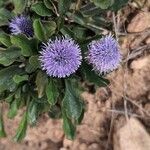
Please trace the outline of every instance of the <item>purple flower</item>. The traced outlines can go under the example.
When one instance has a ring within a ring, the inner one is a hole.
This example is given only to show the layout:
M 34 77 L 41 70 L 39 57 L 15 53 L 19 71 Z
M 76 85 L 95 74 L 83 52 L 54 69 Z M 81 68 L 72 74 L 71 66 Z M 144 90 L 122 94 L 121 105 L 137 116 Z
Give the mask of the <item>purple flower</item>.
M 101 74 L 104 73 L 104 74 L 109 72 L 117 68 L 121 60 L 121 55 L 119 51 L 119 47 L 118 42 L 110 35 L 108 35 L 96 41 L 92 41 L 89 45 L 89 50 L 88 57 L 87 57 L 90 64 L 92 64 L 94 69 L 95 70 L 99 73 Z
M 74 40 L 68 37 L 63 37 L 61 38 L 57 38 L 54 40 L 55 41 L 49 40 L 47 44 L 44 44 L 44 46 L 42 49 L 40 58 L 41 64 L 43 70 L 46 70 L 47 74 L 50 76 L 62 78 L 66 77 L 70 75 L 76 71 L 79 67 L 81 63 L 82 56 L 81 55 L 81 51 L 78 45 L 79 44 L 76 44 Z
M 9 24 L 10 29 L 12 33 L 12 34 L 16 35 L 21 33 L 26 35 L 28 37 L 32 37 L 33 35 L 33 30 L 32 21 L 27 17 L 22 15 L 14 18 L 13 18 Z

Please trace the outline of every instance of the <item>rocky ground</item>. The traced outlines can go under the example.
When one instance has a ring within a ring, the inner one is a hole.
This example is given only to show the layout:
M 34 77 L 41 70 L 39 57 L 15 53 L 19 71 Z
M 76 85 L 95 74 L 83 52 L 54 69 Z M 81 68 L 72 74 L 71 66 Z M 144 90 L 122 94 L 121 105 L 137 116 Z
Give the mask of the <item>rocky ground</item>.
M 22 115 L 22 112 L 13 120 L 8 119 L 6 114 L 5 117 L 5 126 L 8 136 L 6 139 L 0 139 L 0 150 L 28 150 L 26 149 L 35 150 L 150 150 L 150 78 L 150 2 L 142 0 L 137 3 L 131 3 L 116 14 L 115 22 L 116 31 L 121 47 L 121 51 L 123 55 L 123 61 L 119 69 L 113 72 L 107 76 L 111 82 L 110 86 L 105 88 L 98 88 L 95 94 L 89 93 L 88 91 L 83 93 L 82 96 L 86 104 L 86 112 L 82 124 L 78 127 L 76 139 L 73 141 L 67 140 L 64 135 L 62 128 L 62 124 L 61 120 L 51 120 L 47 115 L 43 115 L 38 122 L 36 127 L 30 127 L 28 130 L 27 135 L 24 141 L 20 143 L 13 143 L 11 139 L 14 134 L 18 124 Z M 7 106 L 5 106 L 5 114 L 7 113 Z

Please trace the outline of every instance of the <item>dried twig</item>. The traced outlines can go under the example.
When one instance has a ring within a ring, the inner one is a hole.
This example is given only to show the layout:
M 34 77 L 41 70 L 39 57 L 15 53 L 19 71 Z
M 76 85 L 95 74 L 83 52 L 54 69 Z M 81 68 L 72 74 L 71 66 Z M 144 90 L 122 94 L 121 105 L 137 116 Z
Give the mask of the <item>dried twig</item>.
M 119 114 L 121 114 L 125 115 L 125 114 L 124 110 L 118 110 L 114 109 L 116 110 L 110 109 L 107 110 L 107 111 Z M 142 116 L 129 112 L 127 112 L 129 116 L 133 117 L 142 118 Z
M 79 10 L 82 2 L 82 0 L 77 0 L 76 7 L 75 5 L 75 10 Z
M 124 61 L 125 62 L 129 61 L 130 60 L 135 58 L 140 55 L 146 50 L 150 51 L 150 44 L 148 44 L 134 49 L 132 49 L 132 51 Z
M 118 30 L 118 35 L 121 36 L 129 36 L 138 35 L 136 36 L 146 34 L 150 34 L 150 28 L 149 28 L 145 30 L 140 32 L 119 32 Z
M 115 13 L 114 12 L 112 13 L 113 19 L 114 28 L 116 39 L 118 39 L 118 26 L 117 26 Z
M 58 17 L 60 16 L 56 7 L 54 3 L 51 1 L 51 3 L 53 6 L 55 12 Z
M 148 116 L 150 117 L 150 113 L 146 111 L 144 110 L 146 109 L 142 108 L 139 104 L 138 106 L 138 103 L 137 103 L 128 97 L 126 95 L 125 99 L 137 107 L 141 110 Z
M 113 130 L 114 118 L 115 120 L 114 112 L 112 112 L 111 115 L 111 119 L 110 128 L 108 136 L 108 138 L 106 146 L 106 150 L 110 149 L 109 148 L 109 145 L 111 141 L 112 132 Z M 112 98 L 112 108 L 115 109 L 114 103 Z

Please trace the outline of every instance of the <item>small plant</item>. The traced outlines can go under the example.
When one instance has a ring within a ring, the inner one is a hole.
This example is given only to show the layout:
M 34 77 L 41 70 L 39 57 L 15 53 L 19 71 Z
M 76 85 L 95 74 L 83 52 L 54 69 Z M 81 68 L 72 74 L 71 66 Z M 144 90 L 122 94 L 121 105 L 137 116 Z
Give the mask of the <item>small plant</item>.
M 104 75 L 117 68 L 121 61 L 121 57 L 117 40 L 112 36 L 113 34 L 112 22 L 106 18 L 107 11 L 118 11 L 122 6 L 126 4 L 128 0 L 86 0 L 88 1 L 74 0 L 1 0 L 0 3 L 0 97 L 1 105 L 4 101 L 9 104 L 9 108 L 8 117 L 12 119 L 17 115 L 17 111 L 26 105 L 26 110 L 23 116 L 15 136 L 14 137 L 14 141 L 20 141 L 26 136 L 26 130 L 28 125 L 35 125 L 40 115 L 46 112 L 52 118 L 63 118 L 63 128 L 67 138 L 74 139 L 76 131 L 76 126 L 81 123 L 84 115 L 85 105 L 83 101 L 80 97 L 80 94 L 84 89 L 81 83 L 85 81 L 91 83 L 96 87 L 105 86 L 109 84 L 108 80 L 104 78 Z M 0 137 L 6 136 L 4 129 L 2 114 L 0 110 Z M 112 35 L 102 36 L 102 28 L 109 30 Z

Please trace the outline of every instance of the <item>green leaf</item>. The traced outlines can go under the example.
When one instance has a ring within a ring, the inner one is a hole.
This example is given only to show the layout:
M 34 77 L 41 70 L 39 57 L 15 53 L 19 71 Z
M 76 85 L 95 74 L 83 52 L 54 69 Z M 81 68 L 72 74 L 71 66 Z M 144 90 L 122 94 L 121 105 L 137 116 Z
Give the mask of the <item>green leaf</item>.
M 48 80 L 47 76 L 44 72 L 40 71 L 39 71 L 36 78 L 36 84 L 38 92 L 38 98 L 42 98 L 42 97 L 44 94 L 46 86 L 48 82 Z
M 8 20 L 12 18 L 13 17 L 13 13 L 12 13 L 6 9 L 4 8 L 0 8 L 0 19 L 4 20 Z
M 47 40 L 54 34 L 57 27 L 56 23 L 53 21 L 44 21 L 43 24 L 44 28 L 46 32 L 45 31 L 46 40 Z
M 38 55 L 34 55 L 30 57 L 29 60 L 30 65 L 37 69 L 38 68 L 40 68 L 39 56 Z
M 11 103 L 13 101 L 14 97 L 14 93 L 13 93 L 9 94 L 9 96 L 4 100 L 8 103 Z
M 79 12 L 73 13 L 75 14 L 69 13 L 67 13 L 67 15 L 68 17 L 73 19 L 74 21 L 75 22 L 81 25 L 85 26 L 89 18 L 90 17 L 84 17 L 81 12 L 77 11 Z
M 110 9 L 114 11 L 118 11 L 120 9 L 125 5 L 127 4 L 129 0 L 121 0 L 117 1 L 119 0 L 114 0 L 114 4 L 112 5 Z
M 62 15 L 66 13 L 69 9 L 71 2 L 71 0 L 59 0 L 58 5 L 59 14 Z
M 64 112 L 63 114 L 63 127 L 65 134 L 68 139 L 72 140 L 75 138 L 76 128 L 74 124 L 73 126 L 73 124 L 69 118 L 67 118 L 67 116 Z
M 36 48 L 37 44 L 36 41 L 33 39 L 29 40 L 25 35 L 13 35 L 15 36 L 11 36 L 11 43 L 15 45 L 16 46 L 21 48 L 21 52 L 23 56 L 29 56 L 34 54 L 34 53 L 37 49 L 36 50 L 37 46 Z
M 53 8 L 51 0 L 44 0 L 44 3 L 47 8 L 52 10 Z
M 8 49 L 4 51 L 0 51 L 0 64 L 4 65 L 5 66 L 9 66 L 10 65 L 17 60 L 17 57 L 18 59 L 21 55 L 21 49 L 13 46 L 11 47 L 8 48 Z
M 87 4 L 83 6 L 80 10 L 84 16 L 88 16 L 91 17 L 96 15 L 101 16 L 99 15 L 103 14 L 104 10 L 101 9 L 97 7 L 92 3 L 87 3 Z
M 1 0 L 0 2 L 0 6 L 1 8 L 4 4 L 4 0 Z
M 8 47 L 12 45 L 10 39 L 9 35 L 5 33 L 0 33 L 0 42 L 7 47 Z
M 16 91 L 15 94 L 15 98 L 17 99 L 21 98 L 22 89 L 21 91 L 21 88 L 23 87 L 19 87 Z
M 66 113 L 68 117 L 76 120 L 81 116 L 82 110 L 82 104 L 79 96 L 73 88 L 71 82 L 69 80 L 65 80 L 66 89 L 65 94 L 65 96 L 63 100 L 63 108 Z
M 7 115 L 10 119 L 13 119 L 17 114 L 17 109 L 18 111 L 17 104 L 17 99 L 15 99 L 10 105 L 9 111 Z
M 28 79 L 28 75 L 21 75 L 23 76 L 19 75 L 16 75 L 13 77 L 13 81 L 18 84 L 23 81 L 27 81 Z
M 27 112 L 25 112 L 21 121 L 17 130 L 16 134 L 13 139 L 14 139 L 15 142 L 19 142 L 25 137 L 27 128 Z
M 31 8 L 31 9 L 37 13 L 38 15 L 43 16 L 51 16 L 53 14 L 51 10 L 46 7 L 43 2 L 40 2 L 33 4 Z
M 85 40 L 86 37 L 87 39 L 86 29 L 82 27 L 76 26 L 73 28 L 73 32 L 76 38 L 77 37 L 78 39 L 82 39 Z
M 33 23 L 33 26 L 35 35 L 40 41 L 44 41 L 46 39 L 45 36 L 45 30 L 40 20 L 41 19 L 35 19 Z
M 29 124 L 31 125 L 35 125 L 38 117 L 38 104 L 33 100 L 32 100 L 29 105 L 28 108 L 28 117 L 27 115 L 28 119 L 27 119 Z
M 61 16 L 59 16 L 56 21 L 57 27 L 58 32 L 64 25 L 64 18 Z
M 25 71 L 28 73 L 31 73 L 35 71 L 39 68 L 40 68 L 39 56 L 38 55 L 34 55 L 29 58 L 29 62 L 26 63 Z
M 93 17 L 87 22 L 86 27 L 88 28 L 96 33 L 97 33 L 97 35 L 101 32 L 102 32 L 103 29 L 101 28 L 105 28 L 109 26 L 110 26 L 110 21 L 109 23 L 105 21 L 107 20 L 106 19 L 102 20 L 100 20 L 100 18 Z
M 114 2 L 114 0 L 92 0 L 96 6 L 101 8 L 102 9 L 106 9 L 111 6 Z
M 84 62 L 82 65 L 82 73 L 85 79 L 86 80 L 87 80 L 92 83 L 93 83 L 98 86 L 106 86 L 110 83 L 109 80 L 106 79 L 101 76 L 97 75 L 93 70 L 91 66 Z
M 0 72 L 0 92 L 2 92 L 6 90 L 12 91 L 16 89 L 17 85 L 13 80 L 13 76 L 17 74 L 18 74 L 18 75 L 23 73 L 22 69 L 18 68 L 18 66 L 14 66 L 16 65 L 8 67 L 4 69 L 1 69 Z
M 9 25 L 8 24 L 8 20 L 4 19 L 1 19 L 0 17 L 0 27 L 3 26 Z
M 85 109 L 83 109 L 80 117 L 78 118 L 77 123 L 80 124 L 81 124 L 82 121 L 84 117 L 84 113 Z
M 90 23 L 94 24 L 96 26 L 107 28 L 111 26 L 111 22 L 107 19 L 99 16 L 97 15 L 95 16 L 93 16 Z
M 53 35 L 54 34 L 57 27 L 55 22 L 53 21 L 44 21 L 42 22 L 38 19 L 36 19 L 33 24 L 34 30 L 34 32 L 36 36 L 40 41 L 44 41 L 49 39 L 51 35 Z
M 103 37 L 102 36 L 100 33 L 100 35 L 96 35 L 92 37 L 84 39 L 85 40 L 80 40 L 80 44 L 82 44 L 81 47 L 82 45 L 82 50 L 86 53 L 88 49 L 87 48 L 87 44 L 88 44 L 94 40 L 97 40 Z
M 46 93 L 48 102 L 52 105 L 55 105 L 57 101 L 57 99 L 59 95 L 59 93 L 56 85 L 53 79 L 50 79 L 50 80 L 46 88 Z
M 17 14 L 22 14 L 26 7 L 27 3 L 28 0 L 13 0 L 14 6 L 15 7 L 14 12 Z
M 4 125 L 2 113 L 2 110 L 0 110 L 0 139 L 2 137 L 6 137 L 6 133 L 4 129 Z
M 0 8 L 0 26 L 7 25 L 8 24 L 10 19 L 13 17 L 13 13 L 12 13 L 6 9 L 4 8 Z
M 36 66 L 34 66 L 28 62 L 27 62 L 25 67 L 25 71 L 28 73 L 32 73 L 36 71 L 38 67 Z M 32 57 L 32 56 L 31 55 L 31 57 Z
M 71 29 L 70 30 L 67 26 L 63 26 L 60 31 L 64 36 L 67 35 L 68 35 L 73 38 L 74 38 L 74 34 Z

